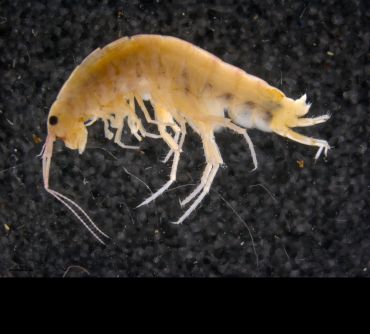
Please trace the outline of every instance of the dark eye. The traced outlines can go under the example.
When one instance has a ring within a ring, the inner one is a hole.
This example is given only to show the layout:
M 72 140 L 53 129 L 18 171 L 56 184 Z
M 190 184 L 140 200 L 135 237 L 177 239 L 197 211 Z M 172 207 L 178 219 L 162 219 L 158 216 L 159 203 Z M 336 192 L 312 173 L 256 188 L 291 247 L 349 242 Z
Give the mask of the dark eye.
M 49 119 L 49 124 L 52 125 L 56 125 L 58 122 L 58 118 L 55 116 L 51 116 Z

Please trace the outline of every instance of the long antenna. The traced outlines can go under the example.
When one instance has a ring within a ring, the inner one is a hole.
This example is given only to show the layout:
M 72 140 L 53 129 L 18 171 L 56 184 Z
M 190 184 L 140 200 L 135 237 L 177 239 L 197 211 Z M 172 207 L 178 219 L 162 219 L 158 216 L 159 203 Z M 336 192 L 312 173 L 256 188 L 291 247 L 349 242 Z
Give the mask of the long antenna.
M 100 236 L 105 236 L 103 237 L 109 238 L 110 237 L 100 230 L 87 213 L 75 202 L 66 196 L 56 191 L 49 188 L 49 181 L 51 158 L 52 158 L 53 144 L 55 140 L 55 136 L 48 135 L 47 139 L 41 152 L 42 156 L 43 163 L 42 163 L 44 187 L 46 191 L 50 194 L 65 206 L 86 228 L 100 243 L 105 244 Z M 92 228 L 88 225 L 91 224 Z

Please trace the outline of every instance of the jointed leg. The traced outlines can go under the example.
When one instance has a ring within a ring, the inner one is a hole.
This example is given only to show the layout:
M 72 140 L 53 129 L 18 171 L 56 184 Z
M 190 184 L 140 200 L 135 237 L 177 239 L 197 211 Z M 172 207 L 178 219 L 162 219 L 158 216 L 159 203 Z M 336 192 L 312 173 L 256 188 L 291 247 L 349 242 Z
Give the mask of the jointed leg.
M 166 191 L 176 179 L 176 175 L 180 156 L 182 145 L 183 145 L 186 133 L 186 129 L 185 124 L 181 124 L 181 136 L 177 150 L 174 150 L 174 157 L 171 170 L 170 179 L 164 185 L 148 198 L 143 202 L 139 205 L 137 207 L 148 204 Z
M 114 135 L 109 129 L 109 125 L 108 120 L 104 118 L 103 120 L 104 124 L 104 129 L 105 137 L 110 140 L 112 139 Z
M 317 160 L 321 154 L 324 149 L 325 157 L 330 147 L 327 141 L 313 138 L 302 135 L 288 128 L 284 128 L 282 129 L 274 129 L 275 132 L 282 136 L 286 137 L 299 143 L 311 146 L 316 146 L 320 148 L 315 156 L 315 160 Z
M 131 115 L 127 117 L 127 123 L 129 128 L 131 132 L 139 142 L 140 140 L 141 142 L 142 138 L 138 133 L 139 129 L 137 120 Z
M 165 125 L 159 124 L 158 127 L 158 129 L 162 138 L 167 144 L 170 148 L 171 150 L 175 151 L 179 150 L 179 146 L 171 135 L 167 132 L 166 127 Z
M 166 163 L 170 158 L 174 152 L 174 150 L 170 149 L 166 156 L 162 161 L 164 163 Z M 176 131 L 175 133 L 174 140 L 178 146 L 180 131 Z
M 226 121 L 223 125 L 238 133 L 244 136 L 244 137 L 248 144 L 251 154 L 254 166 L 254 169 L 252 170 L 256 170 L 258 166 L 258 164 L 255 151 L 254 148 L 253 142 L 251 140 L 246 130 L 246 129 L 240 127 L 234 124 L 230 121 Z
M 323 115 L 318 117 L 312 118 L 298 118 L 296 122 L 296 127 L 303 127 L 310 126 L 318 124 L 325 122 L 329 119 L 330 119 L 330 115 Z
M 132 146 L 124 144 L 121 139 L 122 135 L 123 127 L 124 124 L 123 119 L 121 116 L 119 120 L 117 123 L 117 129 L 116 133 L 114 137 L 114 142 L 121 147 L 127 149 L 139 149 L 139 146 Z
M 207 164 L 205 169 L 200 183 L 195 189 L 181 204 L 183 205 L 187 203 L 197 196 L 198 193 L 201 192 L 199 196 L 196 198 L 192 204 L 180 218 L 174 223 L 179 224 L 183 222 L 196 208 L 200 204 L 203 199 L 208 193 L 219 168 L 219 167 L 223 162 L 217 145 L 214 139 L 213 130 L 205 129 L 205 134 L 202 135 L 202 140 L 206 158 Z
M 162 137 L 158 134 L 154 134 L 146 131 L 140 120 L 138 120 L 138 128 L 143 137 L 147 137 L 155 139 L 159 139 Z
M 176 124 L 172 123 L 165 123 L 158 121 L 152 119 L 146 107 L 142 98 L 138 96 L 134 96 L 137 101 L 139 106 L 142 111 L 147 122 L 151 124 L 155 124 L 157 125 L 161 124 L 165 126 L 172 126 Z
M 142 111 L 147 122 L 153 124 L 158 124 L 158 122 L 154 121 L 151 117 L 148 111 L 142 98 L 141 97 L 136 95 L 135 98 L 137 101 Z
M 129 106 L 131 113 L 129 114 L 134 115 L 135 121 L 135 128 L 134 133 L 130 126 L 131 131 L 136 137 L 139 136 L 138 131 L 144 136 L 157 139 L 161 138 L 161 136 L 159 135 L 150 133 L 146 131 L 142 124 L 141 120 L 136 116 L 135 109 L 135 98 L 133 95 L 129 97 Z M 142 100 L 141 100 L 143 107 L 140 106 L 144 113 L 145 118 L 147 119 L 147 120 L 149 124 L 151 120 L 148 112 Z M 143 108 L 144 106 L 145 110 L 144 112 Z M 149 118 L 146 117 L 148 116 Z
M 201 193 L 197 198 L 181 217 L 175 222 L 172 223 L 176 224 L 179 224 L 183 222 L 196 208 L 201 202 L 208 193 L 219 168 L 219 165 L 212 165 L 212 168 L 204 185 L 204 187 Z
M 213 166 L 211 166 L 213 165 L 208 163 L 205 169 L 201 178 L 201 182 L 199 184 L 193 191 L 193 192 L 188 195 L 184 200 L 180 201 L 180 205 L 183 206 L 184 206 L 188 203 L 195 197 L 199 194 L 199 193 L 204 187 L 208 179 L 210 173 Z

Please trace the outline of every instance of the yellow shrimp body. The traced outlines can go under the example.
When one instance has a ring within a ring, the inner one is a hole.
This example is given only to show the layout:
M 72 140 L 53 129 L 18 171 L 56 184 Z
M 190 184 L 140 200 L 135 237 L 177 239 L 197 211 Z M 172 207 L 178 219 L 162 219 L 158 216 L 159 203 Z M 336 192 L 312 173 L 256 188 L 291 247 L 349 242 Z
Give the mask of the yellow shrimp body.
M 90 54 L 74 71 L 64 85 L 50 111 L 48 126 L 49 138 L 61 138 L 69 148 L 84 151 L 87 139 L 86 122 L 102 119 L 105 126 L 105 136 L 124 148 L 136 148 L 122 143 L 121 136 L 123 127 L 126 122 L 134 136 L 139 140 L 146 136 L 163 139 L 171 150 L 164 160 L 167 161 L 173 154 L 173 161 L 170 179 L 165 185 L 140 205 L 147 204 L 165 191 L 175 181 L 178 163 L 188 124 L 198 133 L 202 140 L 207 164 L 199 185 L 181 204 L 184 205 L 194 200 L 191 206 L 176 223 L 182 222 L 196 207 L 208 192 L 219 167 L 223 161 L 214 138 L 214 132 L 221 128 L 229 128 L 244 136 L 249 146 L 256 169 L 257 162 L 252 143 L 245 128 L 257 128 L 264 131 L 271 131 L 307 145 L 318 146 L 317 159 L 324 148 L 326 153 L 330 146 L 325 141 L 307 137 L 294 132 L 291 127 L 308 126 L 323 122 L 329 119 L 327 115 L 315 118 L 299 118 L 308 112 L 310 106 L 305 103 L 305 94 L 301 99 L 295 100 L 286 97 L 281 91 L 262 80 L 224 62 L 210 53 L 182 40 L 173 37 L 156 35 L 140 35 L 129 38 L 122 38 Z M 135 110 L 135 99 L 143 112 L 147 122 L 156 124 L 159 134 L 148 133 Z M 151 119 L 143 100 L 150 100 L 155 113 L 155 120 Z M 174 135 L 167 131 L 169 127 L 173 130 Z M 116 128 L 115 135 L 109 128 Z

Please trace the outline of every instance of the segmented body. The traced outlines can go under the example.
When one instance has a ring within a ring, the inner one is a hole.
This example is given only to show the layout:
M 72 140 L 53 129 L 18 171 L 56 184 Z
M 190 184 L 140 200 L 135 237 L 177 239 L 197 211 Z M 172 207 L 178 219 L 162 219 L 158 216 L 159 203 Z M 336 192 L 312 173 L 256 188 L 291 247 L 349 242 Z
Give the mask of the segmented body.
M 182 201 L 182 206 L 194 200 L 192 204 L 176 223 L 182 222 L 199 204 L 208 192 L 219 167 L 223 161 L 214 138 L 214 132 L 221 128 L 228 128 L 244 136 L 251 151 L 255 168 L 258 166 L 252 143 L 246 132 L 246 128 L 257 128 L 264 131 L 272 131 L 304 144 L 320 147 L 316 159 L 323 149 L 328 150 L 329 146 L 326 141 L 306 137 L 293 131 L 291 127 L 312 125 L 328 120 L 328 115 L 315 118 L 298 118 L 308 113 L 309 107 L 305 102 L 305 96 L 298 100 L 287 98 L 281 91 L 262 80 L 226 63 L 209 53 L 189 43 L 173 37 L 153 35 L 139 35 L 131 38 L 123 38 L 93 52 L 74 71 L 61 90 L 50 111 L 48 127 L 50 142 L 48 153 L 51 159 L 52 142 L 57 138 L 64 140 L 66 146 L 83 152 L 87 141 L 86 121 L 91 125 L 96 119 L 103 119 L 105 126 L 105 136 L 124 148 L 137 148 L 122 143 L 121 136 L 123 127 L 126 122 L 134 136 L 139 140 L 146 136 L 163 139 L 171 150 L 164 160 L 167 161 L 173 154 L 173 160 L 170 179 L 163 187 L 141 204 L 147 204 L 165 191 L 176 179 L 177 168 L 186 134 L 186 124 L 190 125 L 199 135 L 202 141 L 207 164 L 200 183 L 188 197 Z M 152 134 L 147 132 L 135 109 L 135 99 L 143 112 L 147 122 L 157 124 L 158 134 Z M 152 120 L 143 100 L 150 100 L 156 115 Z M 116 129 L 116 133 L 111 132 L 110 127 Z M 44 177 L 48 172 L 44 166 Z M 167 131 L 172 128 L 174 135 Z

